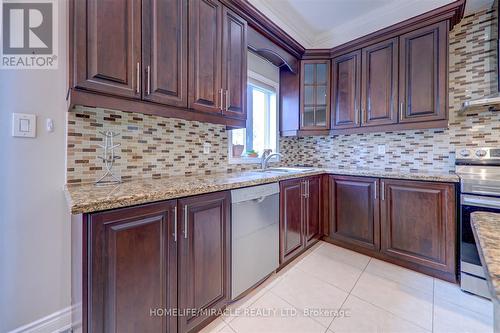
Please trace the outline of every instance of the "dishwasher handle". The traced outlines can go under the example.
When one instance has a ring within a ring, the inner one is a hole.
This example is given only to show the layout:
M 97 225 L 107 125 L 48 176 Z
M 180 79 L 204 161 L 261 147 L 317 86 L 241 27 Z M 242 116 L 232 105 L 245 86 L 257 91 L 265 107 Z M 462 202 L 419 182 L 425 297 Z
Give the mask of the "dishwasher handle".
M 269 196 L 262 196 L 262 197 L 255 199 L 252 200 L 258 203 L 261 203 Z

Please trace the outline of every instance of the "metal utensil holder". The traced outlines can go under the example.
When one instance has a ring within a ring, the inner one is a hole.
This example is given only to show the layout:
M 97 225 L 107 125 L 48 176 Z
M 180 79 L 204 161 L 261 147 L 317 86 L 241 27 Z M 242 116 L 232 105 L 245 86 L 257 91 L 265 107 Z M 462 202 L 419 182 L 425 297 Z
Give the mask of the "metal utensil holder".
M 99 159 L 103 161 L 105 168 L 105 174 L 95 182 L 95 186 L 99 186 L 122 183 L 122 179 L 113 174 L 112 168 L 116 160 L 120 159 L 121 157 L 115 154 L 114 150 L 122 145 L 120 143 L 116 144 L 114 142 L 114 138 L 120 134 L 112 131 L 107 131 L 105 132 L 100 132 L 100 134 L 104 136 L 104 145 L 99 144 L 100 147 L 103 148 L 103 152 L 102 156 L 98 156 Z

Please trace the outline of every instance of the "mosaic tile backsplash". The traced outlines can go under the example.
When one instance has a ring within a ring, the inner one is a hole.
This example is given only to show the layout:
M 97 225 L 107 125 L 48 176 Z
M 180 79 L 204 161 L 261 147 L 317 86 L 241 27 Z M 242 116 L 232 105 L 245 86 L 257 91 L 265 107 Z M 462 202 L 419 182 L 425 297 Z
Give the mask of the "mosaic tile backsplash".
M 442 129 L 300 138 L 280 138 L 280 150 L 285 156 L 282 165 L 311 165 L 324 167 L 371 168 L 394 170 L 411 170 L 450 171 L 454 169 L 454 152 L 457 147 L 465 146 L 500 145 L 500 112 L 491 112 L 480 108 L 463 115 L 458 114 L 461 103 L 469 98 L 480 97 L 496 91 L 496 34 L 495 29 L 497 14 L 494 10 L 485 10 L 464 18 L 450 34 L 449 57 L 449 95 L 450 121 L 448 129 Z M 76 107 L 68 116 L 67 169 L 67 183 L 94 182 L 103 172 L 102 162 L 96 158 L 101 152 L 103 137 L 99 132 L 110 130 L 120 133 L 116 140 L 121 144 L 116 153 L 122 157 L 114 166 L 116 173 L 124 179 L 238 171 L 260 167 L 247 164 L 242 165 L 228 164 L 228 134 L 224 126 L 94 108 Z M 203 142 L 211 142 L 211 154 L 203 154 Z M 386 154 L 378 154 L 378 145 L 385 145 Z

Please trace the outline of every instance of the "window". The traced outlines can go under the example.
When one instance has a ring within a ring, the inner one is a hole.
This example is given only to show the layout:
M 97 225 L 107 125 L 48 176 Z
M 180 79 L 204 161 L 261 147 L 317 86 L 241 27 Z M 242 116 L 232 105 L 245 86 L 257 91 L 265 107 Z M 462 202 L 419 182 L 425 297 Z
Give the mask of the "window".
M 278 106 L 278 98 L 279 84 L 265 77 L 253 72 L 248 73 L 249 78 L 247 88 L 247 123 L 245 128 L 233 130 L 229 132 L 229 138 L 230 142 L 229 149 L 230 162 L 235 163 L 260 163 L 260 157 L 265 149 L 270 149 L 274 152 L 278 152 L 278 116 L 277 112 Z

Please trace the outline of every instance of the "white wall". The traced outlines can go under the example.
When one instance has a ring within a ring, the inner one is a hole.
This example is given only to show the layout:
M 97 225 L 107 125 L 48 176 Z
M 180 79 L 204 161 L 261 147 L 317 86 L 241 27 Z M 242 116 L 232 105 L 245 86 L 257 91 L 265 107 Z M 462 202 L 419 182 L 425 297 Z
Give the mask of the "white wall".
M 59 0 L 59 70 L 0 70 L 0 332 L 6 332 L 49 315 L 70 305 L 70 219 L 62 189 L 65 182 L 65 144 L 67 61 L 67 9 L 65 0 Z M 32 113 L 37 115 L 37 139 L 17 138 L 11 137 L 11 112 Z M 54 133 L 47 133 L 44 128 L 45 120 L 50 117 L 54 120 L 55 128 Z

